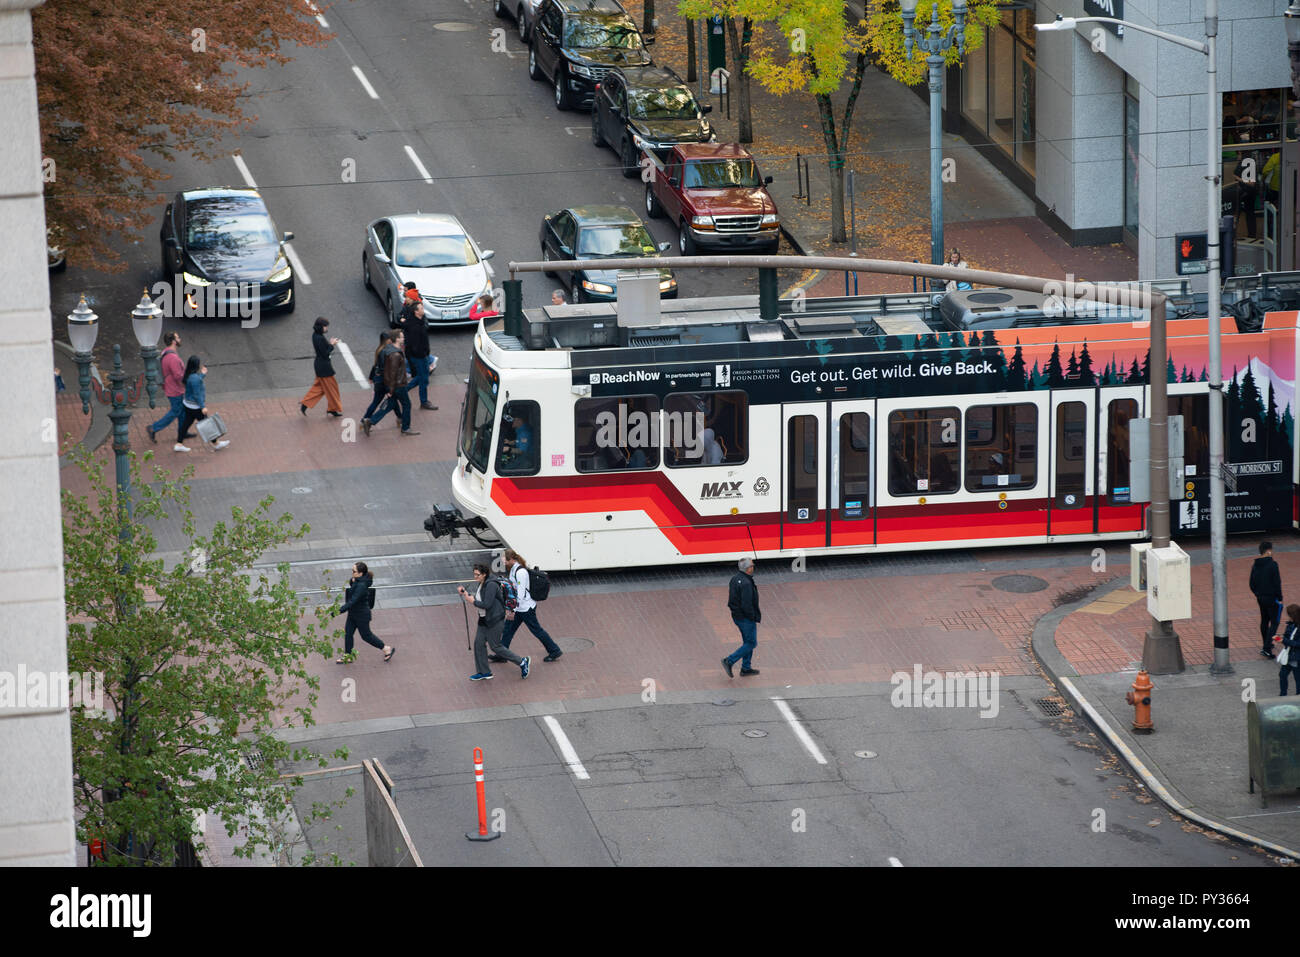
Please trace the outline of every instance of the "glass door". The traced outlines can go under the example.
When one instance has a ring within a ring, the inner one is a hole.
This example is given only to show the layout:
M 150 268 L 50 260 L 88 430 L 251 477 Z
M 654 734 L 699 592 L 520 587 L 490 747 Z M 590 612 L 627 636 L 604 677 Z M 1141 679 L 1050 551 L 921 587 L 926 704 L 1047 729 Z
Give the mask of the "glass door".
M 1058 536 L 1078 534 L 1091 535 L 1096 531 L 1095 482 L 1096 431 L 1090 425 L 1095 421 L 1096 392 L 1092 389 L 1054 391 L 1052 397 L 1051 455 L 1052 477 L 1050 504 L 1049 535 Z
M 835 402 L 831 405 L 829 477 L 830 481 L 828 520 L 831 546 L 875 544 L 875 493 L 873 459 L 875 447 L 875 400 Z
M 782 489 L 782 549 L 824 548 L 827 544 L 826 491 L 827 460 L 826 439 L 827 404 L 823 402 L 787 404 L 783 406 L 782 437 L 784 467 Z

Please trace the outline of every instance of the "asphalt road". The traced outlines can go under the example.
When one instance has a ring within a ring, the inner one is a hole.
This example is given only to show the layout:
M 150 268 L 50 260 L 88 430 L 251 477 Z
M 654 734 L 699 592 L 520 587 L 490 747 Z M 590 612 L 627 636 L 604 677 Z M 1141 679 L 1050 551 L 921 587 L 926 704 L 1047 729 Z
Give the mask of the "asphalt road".
M 264 316 L 258 328 L 242 329 L 238 320 L 169 320 L 164 328 L 182 330 L 185 354 L 199 353 L 209 367 L 208 393 L 254 392 L 311 382 L 310 324 L 317 314 L 332 318 L 331 330 L 363 358 L 386 325 L 381 301 L 362 287 L 360 259 L 366 225 L 382 215 L 415 211 L 455 213 L 484 249 L 495 249 L 496 282 L 508 277 L 506 263 L 540 259 L 537 235 L 544 214 L 581 203 L 623 203 L 643 215 L 641 182 L 624 178 L 612 151 L 592 146 L 588 112 L 557 112 L 549 86 L 528 80 L 525 54 L 511 23 L 493 17 L 490 0 L 354 0 L 332 7 L 326 18 L 336 38 L 323 48 L 295 50 L 295 61 L 282 68 L 248 72 L 249 110 L 259 117 L 251 128 L 224 140 L 225 154 L 209 164 L 182 157 L 165 167 L 167 196 L 194 186 L 245 186 L 244 175 L 229 154 L 239 152 L 280 230 L 296 233 L 292 246 L 311 283 L 299 272 L 295 314 Z M 114 341 L 122 344 L 129 369 L 141 367 L 128 316 L 145 288 L 161 279 L 157 231 L 167 197 L 135 243 L 122 246 L 129 267 L 124 274 L 104 275 L 73 266 L 51 279 L 56 338 L 66 338 L 64 318 L 84 291 L 102 320 L 100 357 L 104 362 Z M 757 294 L 756 279 L 722 271 L 680 275 L 681 295 Z M 441 374 L 463 375 L 468 367 L 472 327 L 435 334 Z M 556 282 L 534 272 L 522 276 L 526 306 L 548 303 Z M 672 241 L 675 231 L 664 221 L 647 222 L 657 241 Z M 493 30 L 504 29 L 505 52 L 493 52 Z M 407 150 L 412 150 L 433 181 L 428 184 Z

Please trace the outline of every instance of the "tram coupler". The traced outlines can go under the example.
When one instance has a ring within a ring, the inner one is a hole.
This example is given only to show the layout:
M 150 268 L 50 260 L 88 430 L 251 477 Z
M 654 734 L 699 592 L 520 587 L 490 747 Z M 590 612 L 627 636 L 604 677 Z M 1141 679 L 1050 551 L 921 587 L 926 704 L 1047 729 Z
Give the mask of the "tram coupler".
M 1130 691 L 1126 695 L 1126 702 L 1135 707 L 1135 713 L 1132 729 L 1136 734 L 1150 734 L 1155 730 L 1151 718 L 1151 693 L 1153 686 L 1146 670 L 1140 670 Z
M 458 508 L 451 506 L 435 505 L 434 511 L 424 522 L 424 527 L 431 535 L 435 539 L 443 537 L 449 537 L 454 540 L 459 536 L 459 529 L 468 525 Z

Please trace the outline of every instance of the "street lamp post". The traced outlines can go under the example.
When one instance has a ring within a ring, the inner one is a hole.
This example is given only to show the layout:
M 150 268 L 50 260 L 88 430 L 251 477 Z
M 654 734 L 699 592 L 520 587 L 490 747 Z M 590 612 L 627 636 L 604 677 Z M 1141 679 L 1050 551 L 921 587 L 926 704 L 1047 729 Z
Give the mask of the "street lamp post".
M 933 265 L 945 262 L 944 243 L 942 181 L 941 130 L 944 53 L 956 43 L 959 53 L 964 53 L 965 0 L 954 0 L 952 5 L 955 21 L 946 32 L 942 30 L 939 21 L 939 0 L 933 0 L 928 39 L 914 27 L 915 15 L 918 0 L 900 0 L 903 23 L 906 56 L 910 59 L 914 45 L 927 54 L 929 73 L 930 115 L 931 256 Z
M 1211 543 L 1214 619 L 1214 674 L 1232 673 L 1228 657 L 1225 541 L 1226 537 L 1225 502 L 1222 472 L 1224 437 L 1221 355 L 1221 298 L 1219 232 L 1219 187 L 1222 140 L 1219 128 L 1216 43 L 1217 31 L 1217 0 L 1206 0 L 1205 17 L 1206 43 L 1119 19 L 1106 17 L 1059 17 L 1053 22 L 1035 25 L 1036 31 L 1072 31 L 1077 24 L 1093 22 L 1117 25 L 1183 46 L 1208 56 L 1207 137 L 1207 294 L 1210 439 Z M 1151 407 L 1150 420 L 1151 491 L 1151 527 L 1153 547 L 1169 545 L 1167 360 L 1165 309 L 1151 310 Z M 1185 666 L 1178 638 L 1170 623 L 1154 620 L 1144 647 L 1143 665 L 1152 673 L 1180 673 Z

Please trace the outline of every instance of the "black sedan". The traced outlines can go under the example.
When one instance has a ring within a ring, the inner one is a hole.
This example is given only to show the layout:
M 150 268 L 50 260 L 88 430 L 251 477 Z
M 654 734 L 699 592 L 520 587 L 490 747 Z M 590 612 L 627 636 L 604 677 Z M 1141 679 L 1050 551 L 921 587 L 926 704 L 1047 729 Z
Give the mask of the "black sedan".
M 547 261 L 590 260 L 636 257 L 653 257 L 669 248 L 670 243 L 656 244 L 637 215 L 630 208 L 614 205 L 591 205 L 562 209 L 545 217 L 541 226 L 540 239 L 542 258 Z M 558 276 L 568 288 L 570 302 L 612 301 L 617 299 L 617 270 L 602 269 L 597 262 L 583 269 L 559 271 Z M 671 270 L 660 269 L 660 298 L 677 298 L 677 283 Z
M 212 317 L 247 316 L 255 310 L 292 312 L 296 306 L 293 271 L 284 245 L 293 238 L 292 232 L 279 235 L 262 198 L 255 189 L 205 188 L 178 193 L 165 211 L 160 232 L 163 275 L 169 281 L 180 275 L 192 310 L 186 314 Z
M 675 72 L 665 67 L 649 66 L 616 69 L 607 74 L 598 87 L 592 104 L 592 141 L 597 147 L 607 145 L 621 156 L 625 177 L 632 178 L 640 173 L 639 160 L 643 152 L 653 151 L 663 160 L 673 144 L 693 142 L 712 142 L 716 136 L 704 114 L 711 110 L 711 104 L 701 105 Z

